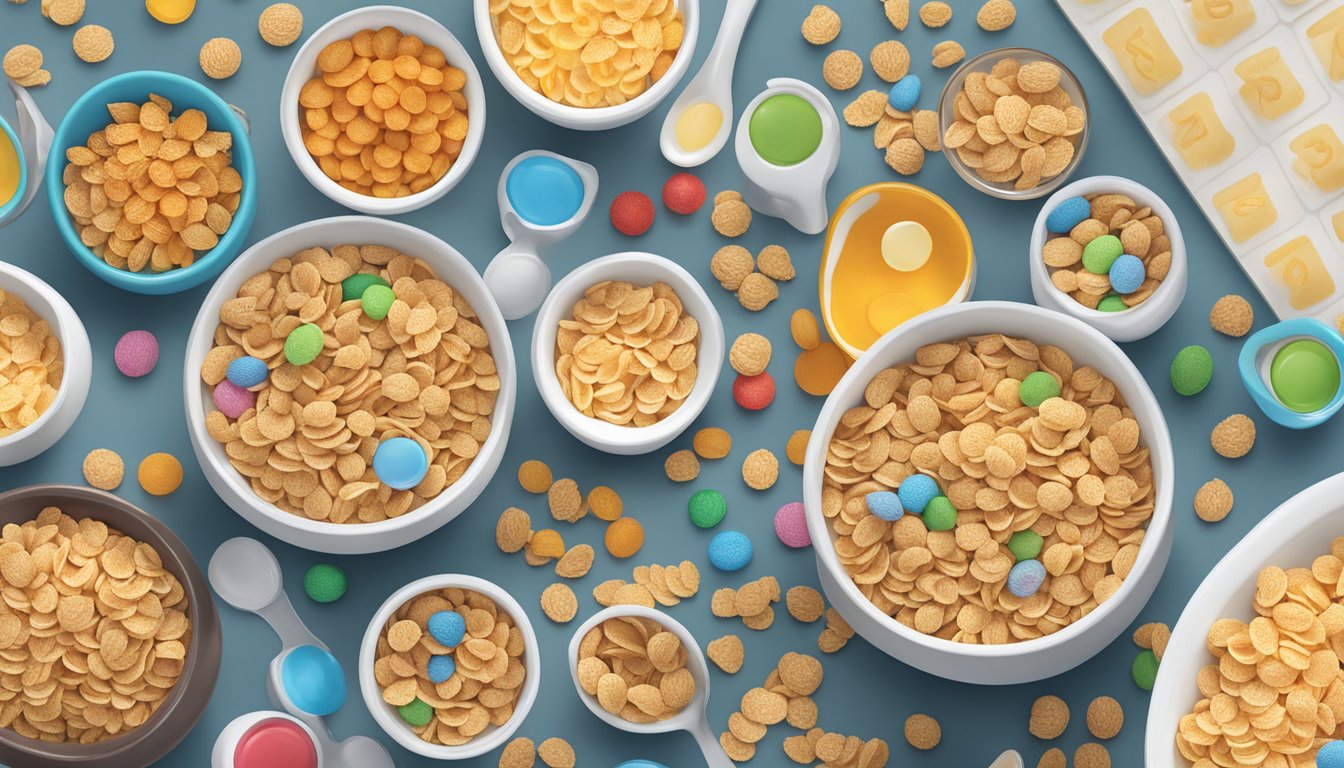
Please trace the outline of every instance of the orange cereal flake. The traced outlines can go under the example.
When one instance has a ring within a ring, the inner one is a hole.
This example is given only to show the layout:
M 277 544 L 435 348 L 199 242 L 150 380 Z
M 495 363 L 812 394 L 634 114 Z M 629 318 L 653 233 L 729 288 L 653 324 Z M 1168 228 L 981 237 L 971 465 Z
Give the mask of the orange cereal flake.
M 830 341 L 820 342 L 814 349 L 805 349 L 799 354 L 794 367 L 795 380 L 802 391 L 815 396 L 826 396 L 833 390 L 853 362 L 851 358 L 837 345 Z
M 644 541 L 644 529 L 637 519 L 629 517 L 622 517 L 611 522 L 606 529 L 604 540 L 606 548 L 613 557 L 624 559 L 633 556 L 642 548 Z
M 623 512 L 623 501 L 617 492 L 607 486 L 597 486 L 588 492 L 587 503 L 590 511 L 597 517 L 605 521 L 613 521 L 621 517 Z
M 725 458 L 731 450 L 732 440 L 730 433 L 721 427 L 707 427 L 699 430 L 693 438 L 693 448 L 695 453 L 702 458 L 713 460 Z
M 526 460 L 519 466 L 517 478 L 522 488 L 529 493 L 538 494 L 546 493 L 550 488 L 553 482 L 552 471 L 546 463 L 538 460 Z
M 138 480 L 142 488 L 151 495 L 160 496 L 168 495 L 177 490 L 183 479 L 183 467 L 177 458 L 167 452 L 158 452 L 148 455 L 140 464 L 138 470 Z

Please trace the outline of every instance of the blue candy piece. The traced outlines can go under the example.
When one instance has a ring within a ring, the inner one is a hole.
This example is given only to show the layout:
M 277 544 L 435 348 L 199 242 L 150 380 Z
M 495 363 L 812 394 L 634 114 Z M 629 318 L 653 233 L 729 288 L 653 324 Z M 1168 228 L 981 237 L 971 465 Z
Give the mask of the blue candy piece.
M 916 474 L 908 477 L 900 483 L 897 493 L 899 499 L 905 510 L 917 515 L 922 515 L 929 501 L 936 496 L 941 495 L 941 491 L 936 481 L 931 477 L 925 474 Z
M 1344 768 L 1344 741 L 1337 740 L 1328 742 L 1321 747 L 1317 753 L 1315 763 L 1318 768 Z
M 265 383 L 269 375 L 269 370 L 265 362 L 253 356 L 243 356 L 232 360 L 227 369 L 227 379 L 235 385 L 244 389 L 250 389 Z
M 1046 570 L 1041 561 L 1033 559 L 1019 561 L 1012 568 L 1008 576 L 1007 585 L 1010 592 L 1020 598 L 1027 598 L 1035 594 L 1041 587 L 1046 575 Z
M 346 698 L 345 680 L 339 661 L 329 652 L 313 645 L 302 645 L 294 648 L 286 654 L 281 666 L 281 684 L 287 697 L 299 710 L 313 715 L 324 716 L 332 714 L 341 708 Z
M 1146 272 L 1144 264 L 1138 257 L 1128 254 L 1123 254 L 1114 261 L 1108 273 L 1112 288 L 1120 294 L 1129 294 L 1138 290 L 1146 278 Z
M 870 512 L 879 518 L 886 521 L 895 521 L 903 515 L 905 510 L 900 498 L 897 494 L 889 491 L 875 491 L 866 495 L 866 503 Z
M 1057 234 L 1067 234 L 1080 223 L 1090 217 L 1090 203 L 1083 197 L 1077 196 L 1061 201 L 1047 216 L 1045 224 L 1048 231 Z
M 915 75 L 906 75 L 891 86 L 888 98 L 888 102 L 893 109 L 900 111 L 911 111 L 916 107 L 921 93 L 921 82 L 919 77 Z
M 377 447 L 373 460 L 373 467 L 378 480 L 394 489 L 403 490 L 413 488 L 421 482 L 427 473 L 429 462 L 427 453 L 416 441 L 403 437 L 396 437 L 382 441 Z
M 653 761 L 640 759 L 623 762 L 615 768 L 667 768 L 667 766 Z
M 462 642 L 465 634 L 465 621 L 462 615 L 455 611 L 439 611 L 430 616 L 427 625 L 428 631 L 435 641 L 448 648 L 454 648 Z
M 712 537 L 708 550 L 708 555 L 710 562 L 716 569 L 727 572 L 737 571 L 745 567 L 752 559 L 752 544 L 750 539 L 743 533 L 736 531 L 723 531 Z
M 444 682 L 451 678 L 455 671 L 455 663 L 453 657 L 449 655 L 433 655 L 429 660 L 427 664 L 427 671 L 428 677 L 432 683 L 437 684 Z

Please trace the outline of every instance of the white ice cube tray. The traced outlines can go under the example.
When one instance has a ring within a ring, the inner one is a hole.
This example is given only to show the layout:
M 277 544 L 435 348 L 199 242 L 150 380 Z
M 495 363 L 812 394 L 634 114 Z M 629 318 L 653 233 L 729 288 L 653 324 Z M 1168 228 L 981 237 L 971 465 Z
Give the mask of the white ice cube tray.
M 1315 317 L 1333 325 L 1344 312 L 1344 0 L 1055 0 L 1132 104 L 1162 151 L 1242 267 L 1280 318 Z M 1221 149 L 1191 166 L 1194 148 L 1218 145 Z M 1301 88 L 1300 99 L 1292 98 L 1294 80 Z M 1275 211 L 1271 218 L 1263 207 L 1266 199 Z M 1227 132 L 1220 145 L 1217 123 Z M 1272 118 L 1254 104 L 1271 107 Z

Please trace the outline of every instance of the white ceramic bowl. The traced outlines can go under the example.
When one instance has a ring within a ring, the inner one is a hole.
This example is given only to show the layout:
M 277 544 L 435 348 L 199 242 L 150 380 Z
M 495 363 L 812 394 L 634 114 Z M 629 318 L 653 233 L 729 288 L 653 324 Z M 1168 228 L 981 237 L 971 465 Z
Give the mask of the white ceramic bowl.
M 416 754 L 438 760 L 460 760 L 479 756 L 498 748 L 508 741 L 525 719 L 536 700 L 541 680 L 541 650 L 533 628 L 522 606 L 505 590 L 492 582 L 468 575 L 440 574 L 423 578 L 406 585 L 390 596 L 377 611 L 366 629 L 360 647 L 358 677 L 361 694 L 367 708 L 379 726 L 401 746 Z M 494 600 L 502 610 L 510 616 L 523 635 L 525 647 L 523 658 L 526 674 L 512 717 L 502 726 L 491 725 L 467 744 L 453 747 L 426 743 L 400 717 L 395 708 L 385 702 L 374 674 L 378 640 L 389 618 L 404 604 L 423 593 L 453 587 L 476 591 Z
M 1205 665 L 1217 663 L 1205 644 L 1208 631 L 1217 619 L 1228 617 L 1248 622 L 1257 615 L 1252 606 L 1256 579 L 1261 569 L 1273 565 L 1285 569 L 1310 567 L 1315 558 L 1329 553 L 1332 540 L 1344 534 L 1344 474 L 1338 474 L 1314 484 L 1282 503 L 1239 541 L 1207 575 L 1182 612 L 1163 655 L 1148 711 L 1145 744 L 1145 765 L 1149 768 L 1188 768 L 1189 764 L 1179 753 L 1175 741 L 1180 718 L 1189 712 L 1201 697 L 1196 682 L 1197 673 Z
M 62 381 L 54 401 L 30 427 L 0 439 L 0 466 L 9 466 L 29 460 L 50 448 L 67 432 L 79 415 L 85 403 L 90 385 L 92 368 L 92 357 L 90 341 L 78 315 L 61 294 L 34 274 L 6 262 L 0 262 L 0 289 L 23 300 L 36 315 L 47 321 L 61 345 L 64 369 Z
M 641 252 L 623 252 L 595 259 L 570 272 L 554 286 L 537 314 L 532 337 L 532 365 L 535 382 L 546 406 L 566 430 L 589 446 L 608 453 L 626 455 L 650 453 L 669 443 L 689 427 L 706 406 L 718 380 L 725 352 L 724 330 L 717 310 L 697 280 L 681 266 L 663 257 Z M 559 321 L 570 318 L 574 305 L 593 284 L 608 280 L 621 280 L 641 285 L 662 281 L 670 285 L 681 299 L 685 311 L 698 321 L 700 334 L 696 381 L 690 394 L 678 409 L 661 421 L 646 427 L 618 426 L 584 415 L 566 397 L 559 384 L 555 371 L 555 346 Z
M 638 96 L 618 106 L 591 108 L 580 108 L 555 102 L 530 87 L 511 69 L 500 47 L 493 17 L 490 12 L 491 0 L 474 0 L 475 23 L 480 45 L 488 65 L 505 89 L 523 106 L 549 122 L 571 129 L 596 131 L 618 127 L 639 119 L 654 109 L 675 87 L 687 70 L 693 58 L 699 29 L 699 0 L 671 0 L 679 5 L 682 14 L 684 30 L 682 43 L 670 67 L 663 77 Z
M 1155 192 L 1137 182 L 1118 176 L 1094 176 L 1075 181 L 1054 193 L 1041 208 L 1034 224 L 1028 261 L 1033 294 L 1038 305 L 1069 315 L 1091 326 L 1117 342 L 1130 342 L 1147 337 L 1163 326 L 1179 308 L 1187 289 L 1187 254 L 1180 225 L 1171 209 Z M 1063 200 L 1094 193 L 1099 194 L 1115 193 L 1128 195 L 1141 206 L 1149 206 L 1162 221 L 1171 244 L 1172 262 L 1168 273 L 1155 292 L 1142 304 L 1121 312 L 1104 312 L 1086 307 L 1055 287 L 1042 257 L 1043 249 L 1049 235 L 1045 222 L 1050 212 Z
M 856 631 L 877 648 L 915 668 L 948 679 L 977 684 L 1014 684 L 1042 679 L 1065 672 L 1093 656 L 1125 631 L 1151 596 L 1166 565 L 1172 542 L 1171 510 L 1174 482 L 1174 457 L 1166 422 L 1155 398 L 1141 374 L 1117 346 L 1099 332 L 1078 321 L 1035 306 L 1010 302 L 986 301 L 943 307 L 915 318 L 882 338 L 852 366 L 823 405 L 807 450 L 804 472 L 804 501 L 809 532 L 814 542 L 820 579 L 827 598 Z M 866 385 L 879 370 L 912 359 L 920 345 L 987 333 L 1001 333 L 1061 347 L 1078 366 L 1089 365 L 1113 381 L 1133 411 L 1141 429 L 1141 443 L 1150 448 L 1156 488 L 1155 508 L 1135 565 L 1116 594 L 1084 618 L 1051 635 L 1033 640 L 1001 645 L 970 645 L 923 635 L 881 612 L 863 596 L 839 561 L 831 543 L 835 538 L 820 509 L 826 446 L 844 412 L 861 402 Z
M 356 9 L 336 17 L 312 33 L 296 52 L 283 84 L 279 109 L 282 135 L 290 155 L 301 172 L 316 189 L 332 200 L 351 209 L 374 215 L 396 215 L 419 209 L 441 198 L 461 181 L 475 160 L 484 136 L 486 116 L 485 92 L 479 72 L 464 46 L 444 26 L 425 14 L 398 6 L 378 5 Z M 460 155 L 443 177 L 430 187 L 418 193 L 398 198 L 378 198 L 348 190 L 326 176 L 304 146 L 300 125 L 299 94 L 304 84 L 318 73 L 316 62 L 319 54 L 329 43 L 348 38 L 363 29 L 376 29 L 391 25 L 406 34 L 417 34 L 425 43 L 442 49 L 449 64 L 466 72 L 464 95 L 467 99 L 468 131 Z
M 249 247 L 218 279 L 202 304 L 189 336 L 184 369 L 184 396 L 189 436 L 199 463 L 214 492 L 242 517 L 265 532 L 300 548 L 337 554 L 363 554 L 395 548 L 415 541 L 454 519 L 484 491 L 504 455 L 516 399 L 516 368 L 506 323 L 476 270 L 456 249 L 431 234 L 402 223 L 362 216 L 343 216 L 306 222 L 277 233 Z M 465 296 L 475 310 L 488 336 L 501 384 L 494 410 L 491 434 L 464 475 L 428 503 L 399 517 L 374 523 L 338 524 L 313 520 L 285 512 L 255 495 L 247 479 L 229 463 L 223 446 L 206 433 L 205 417 L 213 407 L 210 389 L 201 381 L 200 366 L 212 345 L 222 303 L 234 297 L 245 280 L 269 268 L 273 262 L 314 246 L 331 247 L 343 243 L 387 245 L 426 261 L 441 279 Z

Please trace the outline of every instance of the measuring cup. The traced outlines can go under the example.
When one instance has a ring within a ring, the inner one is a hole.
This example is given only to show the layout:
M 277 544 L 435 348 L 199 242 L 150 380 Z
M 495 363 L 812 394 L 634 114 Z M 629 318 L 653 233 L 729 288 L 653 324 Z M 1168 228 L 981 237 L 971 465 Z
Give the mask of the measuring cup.
M 368 737 L 356 736 L 340 742 L 333 739 L 322 717 L 336 712 L 344 704 L 346 689 L 340 663 L 298 617 L 283 587 L 282 571 L 273 553 L 260 542 L 250 538 L 237 537 L 220 544 L 208 565 L 208 576 L 212 587 L 223 600 L 237 609 L 252 612 L 264 619 L 278 635 L 283 649 L 272 661 L 268 670 L 267 687 L 269 699 L 301 724 L 313 739 L 319 765 L 329 768 L 395 768 L 383 745 Z M 216 751 L 229 758 L 213 768 L 250 768 L 246 763 L 235 760 L 236 752 L 222 745 L 226 736 L 235 740 L 242 735 L 225 729 L 217 740 Z
M 487 266 L 483 278 L 506 320 L 514 320 L 530 314 L 541 305 L 551 287 L 551 275 L 540 251 L 572 235 L 589 215 L 598 190 L 598 173 L 592 165 L 545 150 L 530 150 L 517 155 L 506 166 L 500 178 L 497 195 L 502 227 L 510 242 Z
M 1344 389 L 1341 385 L 1341 363 L 1344 359 L 1344 338 L 1336 328 L 1314 318 L 1295 318 L 1272 325 L 1253 334 L 1245 341 L 1238 358 L 1238 371 L 1244 386 L 1262 412 L 1277 424 L 1294 429 L 1314 427 L 1330 419 L 1344 404 Z
M 695 167 L 711 159 L 725 146 L 731 129 L 733 111 L 732 80 L 737 54 L 745 28 L 757 4 L 757 0 L 729 0 L 712 48 L 698 73 L 677 98 L 665 118 L 660 135 L 660 148 L 665 158 L 680 167 Z
M 1001 754 L 988 768 L 1024 768 L 1024 761 L 1020 754 L 1014 750 L 1007 750 Z
M 639 606 L 622 605 L 604 609 L 587 620 L 574 634 L 568 649 L 570 673 L 579 697 L 596 716 L 617 729 L 636 734 L 664 733 L 681 730 L 689 733 L 694 737 L 702 752 L 708 768 L 733 768 L 734 764 L 724 752 L 708 722 L 707 711 L 710 677 L 703 652 L 693 636 L 684 626 L 663 612 Z M 604 710 L 593 696 L 584 691 L 579 681 L 577 657 L 583 637 L 606 619 L 631 616 L 652 620 L 679 638 L 687 653 L 687 664 L 696 685 L 695 693 L 689 704 L 678 714 L 668 719 L 651 723 L 633 723 Z
M 17 132 L 0 116 L 0 228 L 16 220 L 39 192 L 54 132 L 25 88 L 9 80 L 14 97 L 18 128 Z
M 767 81 L 767 88 L 750 102 L 738 121 L 735 143 L 737 159 L 746 179 L 743 190 L 744 201 L 756 212 L 783 219 L 804 234 L 818 234 L 826 228 L 828 221 L 826 186 L 837 165 L 840 150 L 839 121 L 827 98 L 810 84 L 792 78 L 776 78 Z

